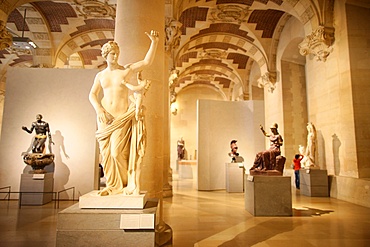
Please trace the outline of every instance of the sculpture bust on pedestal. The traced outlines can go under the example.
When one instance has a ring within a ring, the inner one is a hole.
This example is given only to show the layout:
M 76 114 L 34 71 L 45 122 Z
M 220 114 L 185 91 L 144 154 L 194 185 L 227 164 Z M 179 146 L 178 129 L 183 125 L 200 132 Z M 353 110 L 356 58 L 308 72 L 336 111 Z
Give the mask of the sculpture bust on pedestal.
M 102 158 L 102 164 L 106 179 L 106 187 L 98 193 L 102 196 L 118 194 L 133 195 L 140 195 L 140 179 L 141 163 L 145 150 L 145 143 L 146 135 L 144 121 L 144 117 L 140 111 L 136 111 L 136 102 L 129 102 L 128 89 L 127 84 L 133 74 L 142 70 L 152 64 L 159 39 L 158 32 L 152 30 L 150 34 L 146 33 L 152 42 L 144 60 L 124 66 L 118 65 L 118 59 L 120 50 L 116 42 L 110 41 L 102 46 L 102 56 L 107 60 L 107 68 L 98 73 L 95 78 L 89 95 L 89 99 L 96 112 L 97 116 L 98 129 L 96 135 L 99 145 Z M 100 100 L 99 93 L 103 91 L 103 96 Z

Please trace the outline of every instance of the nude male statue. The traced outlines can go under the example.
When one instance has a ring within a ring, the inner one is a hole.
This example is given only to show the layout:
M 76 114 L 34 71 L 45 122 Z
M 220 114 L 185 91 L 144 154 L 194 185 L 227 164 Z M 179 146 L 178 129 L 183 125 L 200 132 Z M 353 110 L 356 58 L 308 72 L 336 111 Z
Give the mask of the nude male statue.
M 42 120 L 42 118 L 43 118 L 41 114 L 37 114 L 36 117 L 36 121 L 32 123 L 32 125 L 30 129 L 29 130 L 26 126 L 22 126 L 22 130 L 23 130 L 30 134 L 35 130 L 36 134 L 33 141 L 32 148 L 32 152 L 35 153 L 43 153 L 45 150 L 45 143 L 48 136 L 49 138 L 49 142 L 50 144 L 54 144 L 51 136 L 49 125 L 48 123 Z M 49 148 L 50 150 L 50 145 Z
M 151 65 L 154 59 L 155 54 L 159 39 L 157 31 L 151 31 L 150 34 L 146 33 L 151 41 L 150 47 L 144 59 L 135 63 L 129 64 L 125 66 L 118 65 L 119 48 L 116 42 L 110 41 L 102 46 L 102 56 L 107 60 L 107 68 L 97 74 L 89 95 L 89 99 L 97 114 L 98 129 L 96 135 L 99 145 L 102 158 L 102 164 L 106 178 L 106 188 L 98 193 L 102 196 L 117 194 L 136 195 L 140 194 L 140 165 L 145 149 L 145 128 L 143 124 L 142 118 L 135 119 L 135 102 L 129 102 L 128 89 L 126 84 L 134 73 L 138 72 Z M 99 93 L 103 90 L 103 96 L 101 100 L 99 97 Z

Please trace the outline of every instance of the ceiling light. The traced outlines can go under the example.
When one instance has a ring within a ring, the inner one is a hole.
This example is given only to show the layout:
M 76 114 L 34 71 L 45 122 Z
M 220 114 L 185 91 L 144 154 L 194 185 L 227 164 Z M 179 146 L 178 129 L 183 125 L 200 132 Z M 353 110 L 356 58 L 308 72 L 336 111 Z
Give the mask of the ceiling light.
M 13 44 L 14 48 L 23 49 L 36 49 L 37 47 L 36 45 L 30 38 L 26 37 L 13 37 Z

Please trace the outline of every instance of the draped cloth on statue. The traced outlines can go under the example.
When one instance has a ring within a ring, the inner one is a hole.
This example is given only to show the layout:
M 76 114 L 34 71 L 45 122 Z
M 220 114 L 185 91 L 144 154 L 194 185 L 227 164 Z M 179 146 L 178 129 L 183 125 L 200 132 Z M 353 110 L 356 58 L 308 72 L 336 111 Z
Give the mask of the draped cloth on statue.
M 257 154 L 255 158 L 253 167 L 249 170 L 277 170 L 278 165 L 277 162 L 277 157 L 281 155 L 280 147 L 282 144 L 282 138 L 279 134 L 275 134 L 275 135 L 271 134 L 269 137 L 270 143 L 270 148 L 267 150 L 257 153 Z
M 257 154 L 255 159 L 253 168 L 257 168 L 258 166 L 262 171 L 263 169 L 268 170 L 274 170 L 277 164 L 276 163 L 276 157 L 280 155 L 281 153 L 279 148 L 275 147 L 270 147 L 270 149 L 260 152 Z
M 145 152 L 145 140 L 146 138 L 144 120 L 136 121 L 135 116 L 135 104 L 131 104 L 126 113 L 121 116 L 116 118 L 112 123 L 104 128 L 97 131 L 96 134 L 97 141 L 99 142 L 100 152 L 102 156 L 102 164 L 106 178 L 106 187 L 105 191 L 109 194 L 118 194 L 126 192 L 126 194 L 130 194 L 139 187 L 139 181 L 137 172 L 138 166 L 140 170 L 141 162 Z

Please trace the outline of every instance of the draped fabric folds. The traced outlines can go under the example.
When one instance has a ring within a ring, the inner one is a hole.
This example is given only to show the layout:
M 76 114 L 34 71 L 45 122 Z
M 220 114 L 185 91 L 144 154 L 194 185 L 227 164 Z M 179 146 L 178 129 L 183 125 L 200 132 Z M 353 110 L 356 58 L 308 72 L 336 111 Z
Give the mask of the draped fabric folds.
M 146 138 L 144 120 L 137 121 L 135 118 L 135 105 L 132 103 L 126 113 L 121 116 L 116 118 L 112 123 L 104 128 L 97 131 L 96 136 L 100 148 L 100 152 L 102 156 L 102 164 L 106 178 L 106 187 L 104 190 L 109 194 L 121 194 L 119 193 L 131 194 L 140 187 L 139 181 L 140 167 L 145 151 L 145 144 Z

